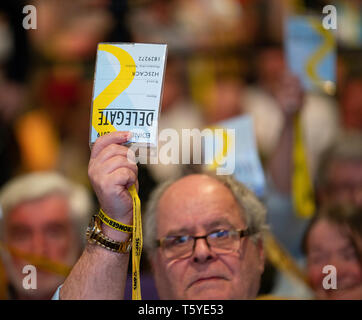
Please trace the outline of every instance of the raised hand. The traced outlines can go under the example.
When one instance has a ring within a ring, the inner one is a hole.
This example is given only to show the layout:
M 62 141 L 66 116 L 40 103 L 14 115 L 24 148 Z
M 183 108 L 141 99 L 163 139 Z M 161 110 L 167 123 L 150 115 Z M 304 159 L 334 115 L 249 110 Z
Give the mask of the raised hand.
M 92 149 L 90 160 L 88 168 L 88 173 L 91 183 L 99 201 L 101 208 L 111 217 L 116 220 L 130 225 L 132 221 L 132 209 L 133 205 L 131 196 L 127 189 L 134 184 L 138 185 L 137 175 L 138 171 L 137 165 L 135 161 L 135 156 L 131 149 L 123 145 L 130 139 L 130 132 L 112 132 L 97 139 Z

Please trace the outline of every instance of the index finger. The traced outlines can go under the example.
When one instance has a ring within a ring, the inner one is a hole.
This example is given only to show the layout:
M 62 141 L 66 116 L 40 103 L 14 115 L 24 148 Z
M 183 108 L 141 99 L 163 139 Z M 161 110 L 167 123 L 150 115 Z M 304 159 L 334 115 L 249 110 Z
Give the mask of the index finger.
M 102 136 L 97 139 L 93 146 L 91 153 L 91 158 L 95 158 L 105 147 L 111 144 L 123 144 L 128 141 L 131 137 L 131 132 L 127 131 L 115 131 Z

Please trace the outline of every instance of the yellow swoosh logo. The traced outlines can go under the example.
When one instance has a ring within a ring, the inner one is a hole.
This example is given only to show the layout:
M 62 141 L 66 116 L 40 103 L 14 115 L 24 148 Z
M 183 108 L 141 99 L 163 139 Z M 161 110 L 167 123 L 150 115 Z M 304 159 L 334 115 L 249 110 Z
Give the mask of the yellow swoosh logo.
M 323 27 L 319 20 L 315 20 L 310 17 L 309 21 L 311 25 L 322 37 L 324 41 L 314 53 L 310 57 L 307 61 L 305 65 L 307 75 L 313 83 L 315 85 L 325 91 L 325 87 L 324 85 L 325 79 L 321 79 L 317 73 L 317 66 L 323 59 L 326 55 L 334 50 L 335 46 L 335 39 L 332 32 L 323 28 Z
M 119 62 L 120 66 L 120 71 L 114 80 L 95 98 L 93 102 L 92 119 L 92 126 L 98 133 L 103 132 L 112 132 L 117 130 L 109 123 L 100 125 L 97 124 L 100 109 L 105 109 L 113 101 L 132 83 L 136 69 L 136 65 L 134 60 L 130 54 L 126 51 L 116 46 L 108 44 L 99 44 L 98 49 L 100 51 L 105 51 L 111 54 L 116 57 Z
M 216 154 L 212 164 L 209 167 L 209 169 L 214 170 L 216 170 L 222 162 L 224 158 L 226 158 L 228 154 L 229 150 L 234 142 L 231 136 L 227 134 L 227 129 L 214 127 L 210 128 L 215 132 L 216 129 L 222 129 L 222 139 L 223 141 L 221 150 L 217 151 L 215 151 Z

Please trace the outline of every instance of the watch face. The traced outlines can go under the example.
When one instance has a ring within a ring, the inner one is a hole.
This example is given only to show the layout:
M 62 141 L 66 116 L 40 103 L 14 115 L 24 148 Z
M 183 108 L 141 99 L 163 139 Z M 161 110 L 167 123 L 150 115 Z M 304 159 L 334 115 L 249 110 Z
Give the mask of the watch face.
M 98 216 L 94 216 L 94 232 L 98 233 L 102 232 L 101 225 L 101 221 L 99 217 Z
M 95 220 L 95 216 L 92 216 L 92 217 L 89 224 L 87 228 L 87 233 L 89 236 L 95 231 L 96 227 Z

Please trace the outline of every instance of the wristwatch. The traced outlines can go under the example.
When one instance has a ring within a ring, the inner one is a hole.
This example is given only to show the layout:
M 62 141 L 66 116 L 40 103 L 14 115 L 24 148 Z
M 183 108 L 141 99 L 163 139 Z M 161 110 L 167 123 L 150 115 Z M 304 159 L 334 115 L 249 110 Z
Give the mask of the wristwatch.
M 122 242 L 118 242 L 111 239 L 106 236 L 102 233 L 101 224 L 101 220 L 97 215 L 93 215 L 90 223 L 87 229 L 86 234 L 87 239 L 89 243 L 96 244 L 101 246 L 111 251 L 121 253 L 130 253 L 132 246 L 132 241 L 131 237 L 128 241 Z

